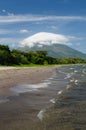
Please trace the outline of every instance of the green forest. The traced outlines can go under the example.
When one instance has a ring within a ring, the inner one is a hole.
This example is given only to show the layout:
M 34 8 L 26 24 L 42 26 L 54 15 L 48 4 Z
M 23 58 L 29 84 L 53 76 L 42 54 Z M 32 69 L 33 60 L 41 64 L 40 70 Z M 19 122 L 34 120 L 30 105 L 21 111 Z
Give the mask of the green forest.
M 73 64 L 86 63 L 86 59 L 76 58 L 56 58 L 49 56 L 48 57 L 48 52 L 46 50 L 42 50 L 34 51 L 31 50 L 27 52 L 22 52 L 24 51 L 14 49 L 12 50 L 8 47 L 10 46 L 4 45 L 0 45 L 0 65 L 4 65 L 8 66 L 15 65 L 26 65 L 33 64 L 42 65 L 46 65 L 50 64 L 48 65 L 57 64 Z

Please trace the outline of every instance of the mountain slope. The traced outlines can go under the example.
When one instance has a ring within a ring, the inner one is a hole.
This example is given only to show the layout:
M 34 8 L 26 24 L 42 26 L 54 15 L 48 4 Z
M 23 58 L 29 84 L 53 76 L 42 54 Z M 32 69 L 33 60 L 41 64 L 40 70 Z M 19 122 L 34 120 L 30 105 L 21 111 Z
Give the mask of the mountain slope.
M 63 35 L 59 34 L 50 33 L 46 32 L 41 32 L 37 33 L 29 37 L 28 37 L 22 41 L 20 46 L 20 50 L 26 51 L 31 50 L 46 50 L 48 51 L 48 55 L 54 57 L 77 57 L 86 58 L 86 54 L 84 54 L 67 46 L 68 45 L 70 45 L 70 42 L 73 37 Z
M 24 51 L 35 50 L 46 50 L 47 51 L 49 56 L 56 57 L 56 58 L 59 57 L 59 58 L 66 57 L 75 57 L 86 58 L 86 54 L 84 54 L 67 46 L 65 45 L 58 44 L 48 45 L 39 46 L 39 43 L 38 45 L 36 44 L 35 46 L 31 47 L 25 46 L 20 48 L 20 50 Z

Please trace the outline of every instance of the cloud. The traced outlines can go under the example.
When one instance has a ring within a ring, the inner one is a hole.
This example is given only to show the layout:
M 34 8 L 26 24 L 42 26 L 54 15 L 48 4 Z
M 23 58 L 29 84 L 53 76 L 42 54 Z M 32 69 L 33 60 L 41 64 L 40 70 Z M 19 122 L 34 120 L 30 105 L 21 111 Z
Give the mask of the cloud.
M 37 44 L 40 45 L 46 45 L 59 44 L 72 45 L 70 43 L 70 39 L 73 37 L 68 38 L 70 37 L 64 35 L 51 33 L 43 32 L 39 32 L 41 33 L 38 33 L 34 35 L 32 35 L 32 36 L 25 39 L 21 42 L 20 46 L 27 46 L 32 47 Z
M 45 32 L 41 32 L 39 33 L 38 33 L 29 37 L 25 38 L 20 36 L 21 37 L 15 37 L 11 36 L 13 37 L 7 37 L 9 38 L 4 37 L 0 38 L 0 45 L 1 43 L 7 45 L 8 45 L 12 48 L 17 48 L 23 46 L 27 46 L 31 47 L 35 45 L 35 43 L 36 45 L 38 41 L 39 42 L 41 43 L 37 45 L 42 47 L 44 45 L 51 45 L 55 43 L 60 44 L 62 44 L 70 46 L 80 46 L 78 42 L 78 38 L 74 36 L 70 36 L 59 34 L 49 33 Z M 3 31 L 3 35 L 4 34 L 8 33 L 8 30 L 1 30 Z M 15 31 L 18 33 L 19 33 L 19 31 Z M 9 33 L 11 33 L 10 31 L 9 29 Z
M 4 16 L 5 17 L 9 16 L 13 16 L 14 14 L 4 9 L 0 11 L 0 15 L 3 17 Z
M 30 30 L 22 29 L 24 30 L 20 30 L 20 33 L 28 33 L 29 31 Z
M 57 20 L 63 21 L 61 20 L 66 21 L 86 21 L 86 16 L 56 16 L 50 15 L 52 16 L 48 15 L 50 16 L 38 15 L 15 15 L 11 13 L 10 14 L 6 16 L 2 15 L 4 16 L 0 16 L 0 23 L 10 23 L 25 22 L 30 22 L 34 21 L 32 22 L 43 21 L 52 21 L 56 20 L 59 21 Z
M 0 44 L 10 45 L 8 46 L 13 47 L 15 47 L 13 46 L 18 47 L 21 40 L 21 38 L 14 38 L 10 37 L 8 38 L 0 38 Z
M 25 29 L 19 30 L 14 30 L 10 29 L 12 30 L 8 29 L 0 29 L 0 33 L 1 35 L 6 34 L 13 34 L 18 33 L 22 34 L 27 33 L 30 31 Z
M 5 13 L 7 11 L 3 9 L 2 12 Z
M 10 16 L 14 16 L 14 13 L 7 12 L 7 15 Z

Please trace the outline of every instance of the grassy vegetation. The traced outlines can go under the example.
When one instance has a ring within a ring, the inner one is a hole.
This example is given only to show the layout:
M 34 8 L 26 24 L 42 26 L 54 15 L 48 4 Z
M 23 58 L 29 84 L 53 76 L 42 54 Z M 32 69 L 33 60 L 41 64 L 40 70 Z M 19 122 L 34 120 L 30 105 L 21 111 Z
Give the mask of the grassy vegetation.
M 51 65 L 53 64 L 49 65 L 50 64 L 44 65 L 34 64 L 30 64 L 26 65 L 28 64 L 24 65 L 22 64 L 20 65 L 14 65 L 12 66 L 20 68 L 31 67 L 42 67 L 55 66 L 60 66 L 58 65 Z

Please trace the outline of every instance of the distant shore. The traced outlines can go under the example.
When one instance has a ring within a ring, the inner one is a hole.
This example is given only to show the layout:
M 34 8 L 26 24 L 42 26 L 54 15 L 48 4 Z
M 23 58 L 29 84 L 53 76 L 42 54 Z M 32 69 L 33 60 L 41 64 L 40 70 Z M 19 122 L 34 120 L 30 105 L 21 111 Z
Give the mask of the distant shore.
M 0 67 L 0 94 L 10 94 L 9 90 L 8 89 L 9 87 L 13 87 L 19 84 L 33 84 L 43 82 L 43 80 L 47 79 L 51 74 L 52 76 L 53 71 L 55 70 L 56 66 L 51 66 L 47 67 L 47 66 L 45 67 L 27 67 L 23 68 L 11 67 Z

